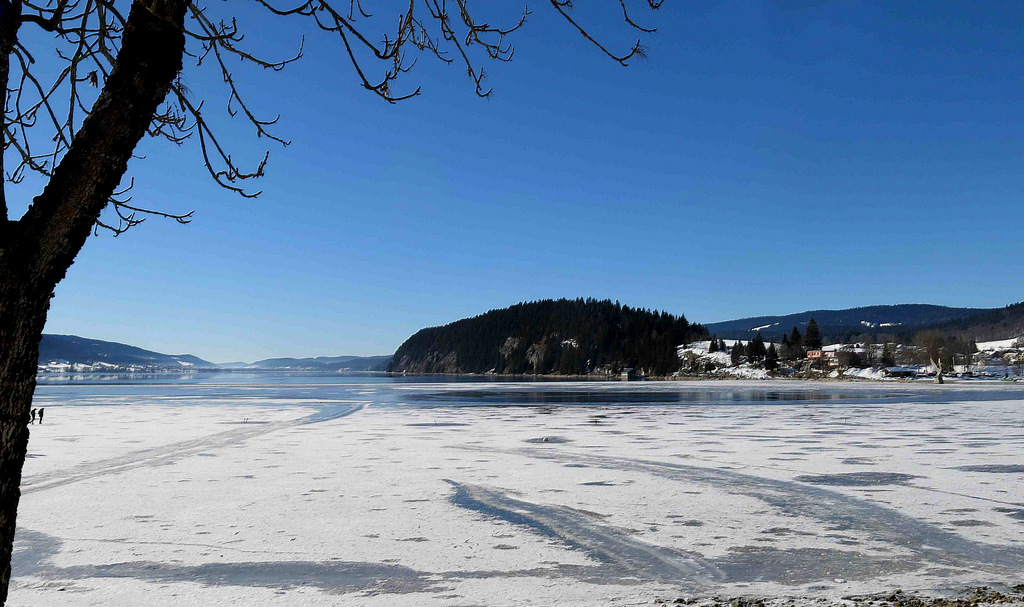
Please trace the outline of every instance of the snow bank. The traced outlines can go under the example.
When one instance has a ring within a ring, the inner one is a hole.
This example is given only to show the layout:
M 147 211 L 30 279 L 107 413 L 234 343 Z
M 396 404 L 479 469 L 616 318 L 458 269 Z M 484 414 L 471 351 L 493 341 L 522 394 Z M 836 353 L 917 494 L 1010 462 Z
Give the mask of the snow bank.
M 710 340 L 705 340 L 681 345 L 676 348 L 681 357 L 685 351 L 693 352 L 697 354 L 705 354 L 709 352 L 710 348 Z M 722 340 L 729 349 L 742 340 L 728 339 L 724 339 Z
M 843 374 L 843 377 L 867 379 L 872 380 L 882 380 L 887 379 L 887 375 L 883 369 L 862 368 L 847 369 Z
M 978 342 L 977 345 L 979 351 L 994 351 L 1010 349 L 1014 348 L 1014 344 L 1019 340 L 1024 339 L 1024 337 L 1017 337 L 1009 339 L 985 342 Z
M 765 380 L 770 378 L 769 372 L 761 368 L 753 367 L 747 364 L 743 364 L 742 366 L 726 368 L 716 370 L 715 374 L 719 375 L 745 379 Z

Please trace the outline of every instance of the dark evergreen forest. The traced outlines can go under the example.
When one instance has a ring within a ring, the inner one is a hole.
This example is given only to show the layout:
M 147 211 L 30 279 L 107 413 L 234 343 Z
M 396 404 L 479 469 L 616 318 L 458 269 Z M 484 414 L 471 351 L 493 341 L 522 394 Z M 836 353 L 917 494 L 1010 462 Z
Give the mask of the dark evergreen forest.
M 599 372 L 617 373 L 623 368 L 632 367 L 647 375 L 667 375 L 679 369 L 680 363 L 676 350 L 677 345 L 708 337 L 704 326 L 689 323 L 684 316 L 625 306 L 611 300 L 581 299 L 540 300 L 518 304 L 446 325 L 420 330 L 399 347 L 388 370 L 396 372 L 443 373 L 553 374 L 572 375 Z
M 1011 338 L 1024 334 L 1024 302 L 1019 302 L 1002 308 L 994 309 L 985 313 L 963 319 L 956 320 L 936 325 L 934 329 L 943 333 L 974 341 L 991 341 Z

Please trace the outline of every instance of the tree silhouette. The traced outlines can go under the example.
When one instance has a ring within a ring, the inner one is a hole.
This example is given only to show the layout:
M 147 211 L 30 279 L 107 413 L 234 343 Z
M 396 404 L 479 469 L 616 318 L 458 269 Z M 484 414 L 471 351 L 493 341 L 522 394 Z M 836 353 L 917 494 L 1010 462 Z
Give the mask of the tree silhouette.
M 764 366 L 767 371 L 772 372 L 776 371 L 780 365 L 778 363 L 779 355 L 774 343 L 770 343 L 767 349 L 765 356 Z
M 257 137 L 287 144 L 273 129 L 277 118 L 259 116 L 232 69 L 239 64 L 280 71 L 302 56 L 301 42 L 292 56 L 268 59 L 260 49 L 257 32 L 246 39 L 228 3 L 201 4 L 185 0 L 0 0 L 0 79 L 7 94 L 2 128 L 5 187 L 0 192 L 0 604 L 6 601 L 22 467 L 28 440 L 27 424 L 35 382 L 38 347 L 52 295 L 91 233 L 104 228 L 118 235 L 153 215 L 188 223 L 192 213 L 145 208 L 126 196 L 133 181 L 126 176 L 135 148 L 144 136 L 160 138 L 177 145 L 193 144 L 215 183 L 246 197 L 258 195 L 245 184 L 265 174 L 267 155 L 250 167 L 239 166 L 211 125 L 207 107 L 187 85 L 189 74 L 210 67 L 227 88 L 227 113 L 248 123 Z M 255 0 L 252 6 L 282 20 L 303 21 L 305 26 L 337 41 L 361 86 L 390 104 L 420 94 L 420 88 L 399 89 L 397 81 L 414 67 L 416 53 L 462 66 L 479 96 L 488 97 L 483 61 L 511 61 L 514 49 L 508 42 L 531 14 L 526 10 L 503 26 L 494 25 L 466 0 L 411 0 L 400 14 L 371 15 L 358 0 L 335 2 L 328 0 Z M 619 65 L 644 55 L 639 41 L 620 54 L 596 38 L 572 10 L 572 0 L 548 0 L 555 17 Z M 43 185 L 22 217 L 10 218 L 5 186 L 33 174 Z M 624 1 L 609 7 L 628 29 L 648 33 L 654 30 L 639 25 Z M 43 70 L 35 57 L 56 56 Z M 662 0 L 644 0 L 645 8 L 657 9 Z M 23 33 L 35 27 L 51 38 L 35 35 Z
M 803 337 L 803 345 L 805 349 L 812 350 L 820 349 L 822 346 L 822 342 L 819 328 L 814 318 L 810 318 L 806 331 Z
M 886 367 L 892 367 L 896 365 L 895 357 L 889 343 L 887 342 L 883 345 L 883 350 L 881 356 L 881 364 Z
M 745 354 L 751 362 L 760 362 L 765 356 L 767 352 L 761 332 L 757 332 L 754 338 L 747 344 Z
M 733 366 L 737 366 L 742 362 L 742 358 L 745 354 L 745 350 L 744 346 L 741 342 L 737 340 L 730 352 L 730 361 Z

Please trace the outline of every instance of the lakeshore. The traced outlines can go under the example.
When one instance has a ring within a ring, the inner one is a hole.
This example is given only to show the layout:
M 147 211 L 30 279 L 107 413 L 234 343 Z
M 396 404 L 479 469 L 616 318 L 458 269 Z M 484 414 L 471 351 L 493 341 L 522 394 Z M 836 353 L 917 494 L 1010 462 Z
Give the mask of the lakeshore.
M 940 386 L 919 383 L 803 382 L 494 382 L 432 378 L 300 378 L 246 383 L 235 373 L 193 383 L 41 385 L 36 401 L 48 409 L 46 425 L 33 427 L 25 473 L 11 597 L 17 605 L 109 605 L 266 602 L 282 605 L 628 605 L 723 596 L 831 601 L 899 589 L 945 594 L 986 583 L 1010 590 L 1024 568 L 1024 461 L 1024 388 L 993 382 Z

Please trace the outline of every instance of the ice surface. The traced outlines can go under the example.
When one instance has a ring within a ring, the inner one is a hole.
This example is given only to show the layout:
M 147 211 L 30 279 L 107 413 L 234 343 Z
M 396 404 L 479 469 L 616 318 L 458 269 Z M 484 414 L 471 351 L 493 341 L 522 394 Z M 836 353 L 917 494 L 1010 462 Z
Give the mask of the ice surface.
M 32 427 L 16 547 L 10 605 L 496 605 L 649 604 L 655 596 L 734 594 L 833 596 L 900 588 L 941 589 L 977 583 L 1020 583 L 1024 562 L 1024 388 L 1010 384 L 930 385 L 775 382 L 521 383 L 383 381 L 378 379 L 337 384 L 293 381 L 287 385 L 40 387 L 36 403 L 47 408 L 46 424 Z

